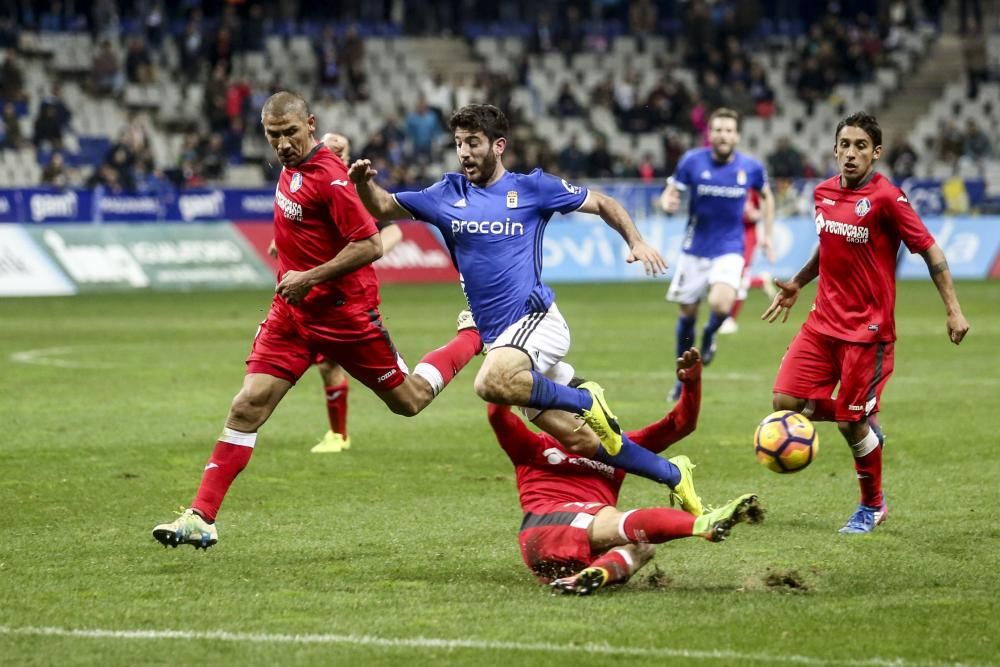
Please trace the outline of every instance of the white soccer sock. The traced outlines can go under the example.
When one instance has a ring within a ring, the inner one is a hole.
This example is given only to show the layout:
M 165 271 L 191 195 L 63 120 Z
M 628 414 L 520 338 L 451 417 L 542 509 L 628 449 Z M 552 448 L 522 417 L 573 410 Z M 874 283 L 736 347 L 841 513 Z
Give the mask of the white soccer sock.
M 862 458 L 874 450 L 879 444 L 878 438 L 873 429 L 869 428 L 869 431 L 865 438 L 857 443 L 850 445 L 854 458 Z
M 228 428 L 224 428 L 222 433 L 218 439 L 221 442 L 245 447 L 254 448 L 257 436 L 256 432 L 251 433 L 243 432 Z
M 630 515 L 636 511 L 635 509 L 626 512 L 621 515 L 618 525 L 618 532 L 621 538 L 626 541 L 630 541 L 625 532 L 624 526 L 627 519 Z
M 435 367 L 428 363 L 421 362 L 417 364 L 414 369 L 413 374 L 421 377 L 428 382 L 431 387 L 434 396 L 437 396 L 443 389 L 445 385 L 444 379 L 440 371 Z

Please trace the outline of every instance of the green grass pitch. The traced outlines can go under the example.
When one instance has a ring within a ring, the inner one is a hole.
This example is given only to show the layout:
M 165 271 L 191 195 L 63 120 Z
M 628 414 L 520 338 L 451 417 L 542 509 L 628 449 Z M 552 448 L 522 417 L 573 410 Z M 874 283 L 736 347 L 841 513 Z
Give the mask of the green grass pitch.
M 958 292 L 973 329 L 960 348 L 948 343 L 942 304 L 929 280 L 898 285 L 896 370 L 883 397 L 889 521 L 870 537 L 837 534 L 858 500 L 849 451 L 832 424 L 818 424 L 822 448 L 816 461 L 801 474 L 777 476 L 755 462 L 750 442 L 756 422 L 770 412 L 770 388 L 782 352 L 808 310 L 810 290 L 785 326 L 762 324 L 763 295 L 752 294 L 735 336 L 721 337 L 716 362 L 706 371 L 700 429 L 669 451 L 692 456 L 699 493 L 711 504 L 753 490 L 769 510 L 765 524 L 738 527 L 722 545 L 686 539 L 661 546 L 654 562 L 626 586 L 586 598 L 554 597 L 535 583 L 520 561 L 515 535 L 520 521 L 512 469 L 493 439 L 472 384 L 478 359 L 420 417 L 395 417 L 359 383 L 351 384 L 349 424 L 354 447 L 345 454 L 316 456 L 308 449 L 327 428 L 319 375 L 310 370 L 261 431 L 255 456 L 221 508 L 219 545 L 206 552 L 160 547 L 149 530 L 189 501 L 241 376 L 251 338 L 270 301 L 267 293 L 143 294 L 0 300 L 0 663 L 12 665 L 259 664 L 374 665 L 559 664 L 856 665 L 996 664 L 1000 644 L 1000 545 L 998 519 L 1000 380 L 1000 282 L 959 283 Z M 610 402 L 626 428 L 642 425 L 662 415 L 673 370 L 675 308 L 663 302 L 664 283 L 557 286 L 558 302 L 574 333 L 569 359 L 584 376 L 603 382 Z M 462 300 L 456 286 L 385 287 L 384 319 L 409 363 L 449 337 Z M 667 494 L 644 479 L 630 478 L 623 489 L 621 507 L 664 505 Z

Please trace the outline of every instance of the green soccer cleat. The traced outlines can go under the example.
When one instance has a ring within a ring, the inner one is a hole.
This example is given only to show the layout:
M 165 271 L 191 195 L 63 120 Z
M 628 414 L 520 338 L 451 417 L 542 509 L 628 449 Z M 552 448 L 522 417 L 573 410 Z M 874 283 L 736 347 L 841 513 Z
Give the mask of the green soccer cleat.
M 329 429 L 321 441 L 311 448 L 311 453 L 337 453 L 350 448 L 350 438 L 344 438 L 340 433 L 336 433 Z
M 672 498 L 678 502 L 683 510 L 697 517 L 705 514 L 702 502 L 695 490 L 693 482 L 693 470 L 695 466 L 686 455 L 678 455 L 668 460 L 680 470 L 681 478 L 672 491 Z
M 614 456 L 620 452 L 622 445 L 621 429 L 615 416 L 610 410 L 605 401 L 603 388 L 594 381 L 582 382 L 579 388 L 588 391 L 592 397 L 592 407 L 582 411 L 582 416 L 587 425 L 592 429 L 609 455 Z
M 581 595 L 589 595 L 605 585 L 610 577 L 608 570 L 601 567 L 588 567 L 573 576 L 554 580 L 550 585 L 554 594 L 559 593 Z
M 216 544 L 218 540 L 218 532 L 214 523 L 207 523 L 194 509 L 188 508 L 182 512 L 178 518 L 172 522 L 155 526 L 152 532 L 154 538 L 166 547 L 176 547 L 183 544 L 189 544 L 198 549 L 206 549 Z
M 763 510 L 758 503 L 758 497 L 753 494 L 744 494 L 721 507 L 698 517 L 695 522 L 692 534 L 714 542 L 721 542 L 727 538 L 732 527 L 741 522 L 758 523 L 763 520 Z

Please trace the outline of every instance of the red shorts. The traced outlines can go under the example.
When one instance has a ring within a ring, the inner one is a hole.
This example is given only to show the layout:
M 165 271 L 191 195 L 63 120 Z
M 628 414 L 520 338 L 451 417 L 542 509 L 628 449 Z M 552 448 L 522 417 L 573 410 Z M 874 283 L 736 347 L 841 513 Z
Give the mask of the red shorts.
M 246 362 L 248 373 L 262 373 L 285 379 L 294 384 L 319 357 L 341 365 L 347 373 L 376 392 L 391 390 L 405 381 L 405 374 L 395 349 L 376 309 L 338 320 L 335 326 L 315 322 L 306 324 L 295 319 L 291 309 L 278 300 L 274 301 L 265 321 L 261 323 Z
M 572 502 L 555 504 L 538 513 L 530 512 L 526 514 L 520 528 L 519 539 L 522 556 L 529 569 L 544 583 L 560 577 L 569 576 L 588 566 L 601 552 L 592 551 L 587 529 L 597 513 L 607 505 L 600 503 L 580 503 Z
M 835 421 L 859 422 L 878 411 L 881 392 L 893 371 L 894 357 L 894 342 L 858 343 L 832 338 L 804 326 L 790 344 L 780 366 L 774 386 L 774 391 L 802 399 L 827 399 L 832 397 L 836 385 L 840 385 L 835 402 Z

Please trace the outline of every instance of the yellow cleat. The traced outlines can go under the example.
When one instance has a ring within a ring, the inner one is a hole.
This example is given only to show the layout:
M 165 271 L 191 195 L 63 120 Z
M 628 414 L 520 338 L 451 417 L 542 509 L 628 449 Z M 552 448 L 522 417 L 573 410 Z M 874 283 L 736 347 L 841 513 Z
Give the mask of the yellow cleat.
M 344 438 L 341 434 L 328 430 L 322 440 L 311 449 L 311 453 L 337 453 L 350 448 L 350 438 Z
M 713 542 L 721 542 L 727 538 L 732 527 L 739 523 L 758 523 L 763 520 L 764 510 L 760 507 L 757 496 L 753 494 L 744 494 L 721 507 L 701 516 L 696 519 L 692 533 Z
M 590 409 L 582 411 L 582 416 L 587 425 L 591 428 L 598 437 L 602 445 L 609 455 L 614 456 L 620 452 L 622 445 L 621 430 L 616 417 L 610 410 L 605 401 L 603 388 L 594 381 L 582 382 L 579 388 L 588 391 L 592 397 L 592 405 Z
M 218 530 L 214 523 L 208 523 L 196 512 L 190 508 L 183 511 L 175 521 L 154 526 L 152 533 L 154 538 L 166 547 L 176 547 L 183 544 L 189 544 L 198 549 L 207 549 L 218 542 Z
M 681 479 L 673 489 L 672 495 L 679 503 L 683 510 L 697 517 L 705 513 L 702 502 L 695 490 L 693 482 L 693 470 L 695 466 L 686 455 L 678 455 L 668 460 L 680 469 Z

